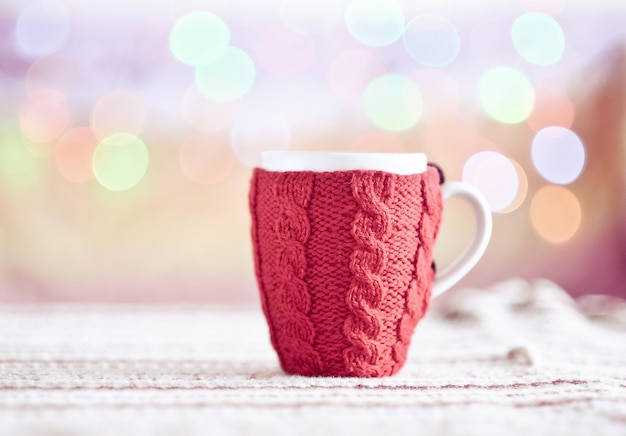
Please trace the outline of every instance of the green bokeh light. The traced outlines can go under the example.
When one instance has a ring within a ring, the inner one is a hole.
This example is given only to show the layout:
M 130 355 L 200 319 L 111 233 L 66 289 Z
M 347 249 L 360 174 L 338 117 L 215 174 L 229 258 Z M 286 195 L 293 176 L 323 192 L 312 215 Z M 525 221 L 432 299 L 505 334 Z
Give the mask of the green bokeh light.
M 117 133 L 104 138 L 95 150 L 93 158 L 93 168 L 96 179 L 106 188 L 112 191 L 122 191 L 127 190 L 135 186 L 144 176 L 148 168 L 149 156 L 146 145 L 140 139 L 133 135 L 125 133 Z
M 230 32 L 227 25 L 217 16 L 209 12 L 203 11 L 195 11 L 187 14 L 177 20 L 170 33 L 169 41 L 171 50 L 174 56 L 183 63 L 195 66 L 199 66 L 216 61 L 222 56 L 228 47 L 230 39 Z
M 363 102 L 366 113 L 371 121 L 376 125 L 386 130 L 395 131 L 404 131 L 415 125 L 422 115 L 423 103 L 421 94 L 416 84 L 404 76 L 393 74 L 381 76 L 373 80 L 367 87 L 363 95 Z
M 534 107 L 535 99 L 533 86 L 523 73 L 515 69 L 506 67 L 500 67 L 489 70 L 481 77 L 479 85 L 479 91 L 480 101 L 485 112 L 491 117 L 497 121 L 507 124 L 516 124 L 524 121 L 531 113 Z
M 347 29 L 354 38 L 363 44 L 376 47 L 389 45 L 397 40 L 401 37 L 404 30 L 404 14 L 402 8 L 396 1 L 388 0 L 356 0 L 351 2 L 346 11 L 345 16 L 345 21 Z
M 516 49 L 521 56 L 528 61 L 534 64 L 544 66 L 555 64 L 560 60 L 563 54 L 565 46 L 565 40 L 563 30 L 557 21 L 549 15 L 541 13 L 527 13 L 518 17 L 513 24 L 511 31 L 512 40 Z
M 196 71 L 196 85 L 203 95 L 212 100 L 220 102 L 232 101 L 242 96 L 250 89 L 254 82 L 256 75 L 256 69 L 254 63 L 248 54 L 242 50 L 234 47 L 229 47 L 220 59 L 213 63 L 199 67 Z
M 32 155 L 23 145 L 23 138 L 17 133 L 13 133 L 6 131 L 0 131 L 0 174 L 2 185 L 12 190 L 20 190 L 32 186 L 39 181 L 41 169 L 40 159 Z

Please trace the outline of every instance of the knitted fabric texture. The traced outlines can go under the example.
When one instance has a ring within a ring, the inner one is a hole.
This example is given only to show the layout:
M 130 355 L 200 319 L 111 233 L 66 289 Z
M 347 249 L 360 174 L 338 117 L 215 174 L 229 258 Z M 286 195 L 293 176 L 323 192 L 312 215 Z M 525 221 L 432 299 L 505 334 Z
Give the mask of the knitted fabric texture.
M 377 171 L 303 172 L 272 172 L 256 168 L 251 182 L 250 199 L 255 266 L 263 311 L 268 322 L 272 344 L 278 354 L 281 366 L 288 374 L 375 377 L 395 374 L 404 364 L 414 327 L 427 311 L 433 277 L 432 250 L 441 219 L 442 207 L 440 184 L 442 177 L 436 167 L 430 166 L 424 174 L 400 175 Z

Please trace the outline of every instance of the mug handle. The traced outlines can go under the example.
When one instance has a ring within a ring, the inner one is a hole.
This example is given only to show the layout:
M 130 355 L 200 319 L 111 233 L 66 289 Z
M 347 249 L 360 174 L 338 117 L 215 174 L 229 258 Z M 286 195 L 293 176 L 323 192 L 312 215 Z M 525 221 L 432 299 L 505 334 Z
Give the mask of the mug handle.
M 437 273 L 434 282 L 432 292 L 432 298 L 437 297 L 449 289 L 465 276 L 478 262 L 483 255 L 488 245 L 491 236 L 493 224 L 491 212 L 488 204 L 486 200 L 479 190 L 470 184 L 461 182 L 446 182 L 441 186 L 443 201 L 455 197 L 463 198 L 471 204 L 476 220 L 476 230 L 472 242 L 461 255 L 446 268 L 442 271 Z

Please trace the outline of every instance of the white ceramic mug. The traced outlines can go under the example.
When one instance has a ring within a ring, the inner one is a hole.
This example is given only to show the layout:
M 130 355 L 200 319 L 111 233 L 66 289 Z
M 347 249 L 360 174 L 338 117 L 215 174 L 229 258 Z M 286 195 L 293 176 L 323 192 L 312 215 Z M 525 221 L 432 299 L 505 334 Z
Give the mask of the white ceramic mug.
M 338 171 L 368 170 L 383 171 L 403 175 L 419 174 L 426 171 L 428 163 L 427 156 L 422 153 L 347 153 L 325 152 L 275 151 L 262 152 L 261 159 L 261 168 L 268 171 L 282 172 L 299 171 L 327 172 Z M 471 185 L 463 182 L 446 182 L 441 186 L 443 201 L 453 197 L 461 198 L 467 201 L 471 206 L 476 219 L 476 227 L 472 241 L 462 254 L 445 269 L 437 272 L 432 291 L 432 297 L 439 296 L 458 282 L 473 269 L 483 255 L 488 245 L 492 231 L 492 216 L 487 201 L 479 191 Z

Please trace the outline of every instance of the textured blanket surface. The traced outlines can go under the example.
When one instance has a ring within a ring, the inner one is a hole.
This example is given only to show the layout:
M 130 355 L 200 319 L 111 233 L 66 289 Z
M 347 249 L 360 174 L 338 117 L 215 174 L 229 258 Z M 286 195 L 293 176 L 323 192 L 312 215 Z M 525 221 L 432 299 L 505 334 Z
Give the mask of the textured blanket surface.
M 485 290 L 463 289 L 452 291 L 435 301 L 429 314 L 417 327 L 405 367 L 396 376 L 374 379 L 304 377 L 283 375 L 269 341 L 267 328 L 259 308 L 231 308 L 204 306 L 59 305 L 0 306 L 0 435 L 197 435 L 220 434 L 324 435 L 341 434 L 440 435 L 475 434 L 626 435 L 626 301 L 591 295 L 575 300 L 550 282 L 541 281 L 531 284 L 514 279 Z

